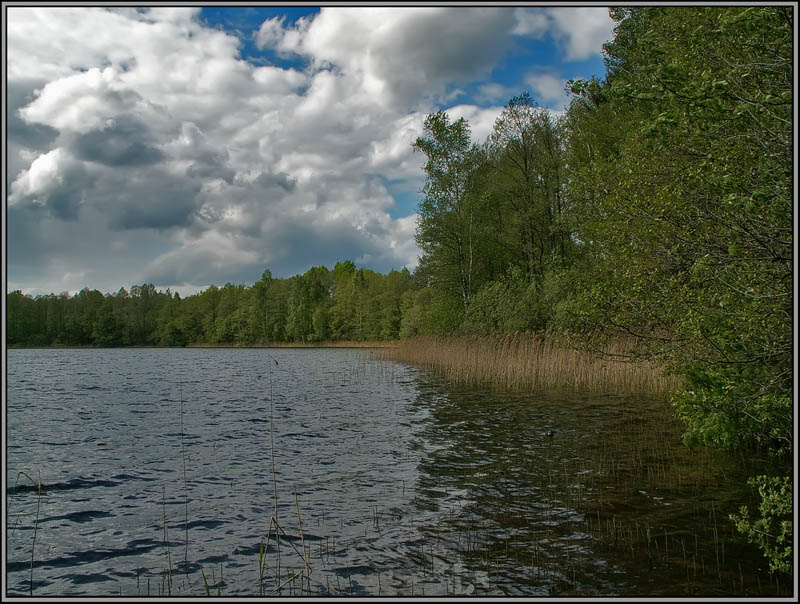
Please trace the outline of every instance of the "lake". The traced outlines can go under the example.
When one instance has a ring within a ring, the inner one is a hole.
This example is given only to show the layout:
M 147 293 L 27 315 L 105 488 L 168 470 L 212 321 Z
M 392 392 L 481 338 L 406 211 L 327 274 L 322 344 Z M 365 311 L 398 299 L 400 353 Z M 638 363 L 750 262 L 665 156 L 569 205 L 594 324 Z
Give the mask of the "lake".
M 776 596 L 792 595 L 791 580 L 772 577 L 760 552 L 737 535 L 726 517 L 754 499 L 744 479 L 764 462 L 706 450 L 690 451 L 680 442 L 680 428 L 666 402 L 605 395 L 513 394 L 453 387 L 408 365 L 370 359 L 369 351 L 349 349 L 72 349 L 7 351 L 6 595 L 63 596 L 326 596 Z

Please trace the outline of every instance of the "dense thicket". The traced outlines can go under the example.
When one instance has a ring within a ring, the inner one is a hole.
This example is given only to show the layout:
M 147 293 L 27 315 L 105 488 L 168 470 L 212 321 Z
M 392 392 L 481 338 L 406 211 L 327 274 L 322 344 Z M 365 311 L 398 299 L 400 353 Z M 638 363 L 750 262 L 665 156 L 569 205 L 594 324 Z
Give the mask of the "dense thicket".
M 472 144 L 468 122 L 440 112 L 430 115 L 413 147 L 426 156 L 425 179 L 416 237 L 423 254 L 414 275 L 404 271 L 381 275 L 341 261 L 332 271 L 319 266 L 291 279 L 273 279 L 268 271 L 253 287 L 225 285 L 182 300 L 145 284 L 110 296 L 86 289 L 74 296 L 44 296 L 32 299 L 14 291 L 8 297 L 8 344 L 179 345 L 198 342 L 248 344 L 274 341 L 367 340 L 462 332 L 483 334 L 555 329 L 576 334 L 623 334 L 640 342 L 637 354 L 662 361 L 684 378 L 685 388 L 672 396 L 676 411 L 686 424 L 686 443 L 759 449 L 789 455 L 793 445 L 793 212 L 793 10 L 789 7 L 647 7 L 610 10 L 617 24 L 613 41 L 603 46 L 607 70 L 604 79 L 570 82 L 571 101 L 565 116 L 556 118 L 525 93 L 510 100 L 483 145 Z M 758 519 L 751 519 L 745 509 L 735 518 L 740 529 L 766 551 L 775 570 L 791 571 L 791 481 L 784 475 L 752 479 L 763 500 Z
M 614 41 L 605 45 L 607 72 L 604 82 L 574 82 L 575 97 L 567 115 L 570 223 L 582 253 L 575 272 L 577 288 L 564 309 L 572 327 L 637 335 L 644 354 L 661 357 L 685 378 L 686 385 L 672 400 L 687 428 L 686 442 L 725 447 L 758 447 L 777 454 L 791 453 L 793 442 L 793 334 L 793 225 L 792 220 L 793 12 L 789 7 L 665 8 L 613 9 L 617 25 Z M 792 571 L 792 482 L 788 475 L 752 478 L 761 498 L 760 518 L 751 521 L 745 509 L 736 519 L 740 529 L 764 549 L 774 570 Z

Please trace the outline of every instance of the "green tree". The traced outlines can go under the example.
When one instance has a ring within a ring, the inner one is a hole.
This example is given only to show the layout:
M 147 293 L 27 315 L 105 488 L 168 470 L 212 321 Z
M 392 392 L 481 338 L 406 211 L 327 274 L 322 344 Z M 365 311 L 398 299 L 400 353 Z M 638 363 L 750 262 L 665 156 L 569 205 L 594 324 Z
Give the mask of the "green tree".
M 107 347 L 112 347 L 121 345 L 123 338 L 123 326 L 118 320 L 114 308 L 113 300 L 111 296 L 107 296 L 97 311 L 94 323 L 92 334 L 93 343 L 98 346 Z
M 480 151 L 470 140 L 470 127 L 463 117 L 452 123 L 447 114 L 441 111 L 427 116 L 424 125 L 424 135 L 416 139 L 412 147 L 426 154 L 427 160 L 424 169 L 427 176 L 423 190 L 424 198 L 419 207 L 419 218 L 416 239 L 423 253 L 420 263 L 420 270 L 428 274 L 433 283 L 447 290 L 459 292 L 464 311 L 468 308 L 473 291 L 473 279 L 475 267 L 475 239 L 478 226 L 475 209 L 476 196 L 470 194 L 480 161 Z
M 351 261 L 347 260 L 342 262 L 337 262 L 333 270 L 333 281 L 332 304 L 329 314 L 329 321 L 332 337 L 344 340 L 356 340 L 357 313 L 358 305 L 356 293 L 356 265 Z
M 661 356 L 686 378 L 686 387 L 672 399 L 686 426 L 686 442 L 726 447 L 755 446 L 786 454 L 792 447 L 792 15 L 785 7 L 720 7 L 673 9 L 659 7 L 612 10 L 617 23 L 614 40 L 605 46 L 608 67 L 605 84 L 572 83 L 577 96 L 570 107 L 570 204 L 586 265 L 574 322 L 639 337 L 645 354 Z
M 34 300 L 29 296 L 24 294 L 19 290 L 14 290 L 7 295 L 7 318 L 6 322 L 7 334 L 7 341 L 9 346 L 30 345 L 33 325 L 33 312 Z
M 287 303 L 286 328 L 286 336 L 288 340 L 303 341 L 313 340 L 315 333 L 313 317 L 317 307 L 328 302 L 332 283 L 330 272 L 325 266 L 310 268 L 304 275 L 292 277 Z
M 489 138 L 489 160 L 494 170 L 493 186 L 497 188 L 509 221 L 505 234 L 506 245 L 512 246 L 517 242 L 523 262 L 530 279 L 544 280 L 545 271 L 553 259 L 564 263 L 572 243 L 562 219 L 565 201 L 563 195 L 566 173 L 564 146 L 562 129 L 547 110 L 537 106 L 529 94 L 525 93 L 511 99 L 496 122 Z

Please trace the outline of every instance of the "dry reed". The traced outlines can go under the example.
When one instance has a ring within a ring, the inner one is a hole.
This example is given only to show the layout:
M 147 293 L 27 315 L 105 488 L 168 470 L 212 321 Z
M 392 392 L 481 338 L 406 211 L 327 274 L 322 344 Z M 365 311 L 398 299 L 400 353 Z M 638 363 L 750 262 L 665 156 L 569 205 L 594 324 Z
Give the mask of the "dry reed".
M 591 352 L 570 345 L 566 337 L 555 334 L 517 333 L 504 336 L 467 336 L 443 338 L 423 337 L 399 342 L 397 346 L 374 352 L 375 358 L 407 362 L 438 373 L 455 383 L 467 385 L 492 384 L 508 390 L 559 391 L 578 391 L 623 394 L 645 394 L 663 396 L 680 386 L 680 378 L 667 373 L 664 368 L 645 360 L 631 360 L 629 356 L 631 344 L 622 340 L 603 345 L 601 352 Z

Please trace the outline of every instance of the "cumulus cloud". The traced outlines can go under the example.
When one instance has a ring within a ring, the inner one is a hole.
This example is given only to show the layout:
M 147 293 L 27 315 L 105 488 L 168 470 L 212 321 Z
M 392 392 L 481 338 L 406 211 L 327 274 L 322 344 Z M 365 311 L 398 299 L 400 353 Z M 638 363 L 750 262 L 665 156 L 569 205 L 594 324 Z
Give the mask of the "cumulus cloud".
M 513 90 L 506 86 L 494 82 L 490 82 L 479 87 L 476 95 L 477 99 L 483 102 L 491 102 L 504 101 L 512 97 L 514 93 Z
M 24 79 L 7 83 L 7 93 L 6 97 L 7 105 L 6 139 L 7 159 L 6 186 L 10 188 L 10 184 L 19 174 L 22 170 L 28 168 L 33 160 L 43 151 L 47 151 L 58 135 L 58 130 L 42 124 L 27 124 L 19 114 L 19 109 L 30 103 L 34 96 L 34 91 L 43 86 L 45 82 L 37 80 Z
M 349 81 L 349 93 L 373 98 L 379 94 L 382 101 L 404 106 L 424 97 L 442 98 L 449 84 L 465 81 L 486 73 L 492 68 L 510 43 L 509 33 L 515 23 L 515 14 L 509 9 L 474 7 L 449 8 L 433 7 L 342 7 L 325 9 L 315 18 L 300 20 L 295 26 L 285 27 L 282 19 L 271 19 L 263 24 L 257 38 L 259 45 L 284 53 L 293 53 L 308 57 L 317 68 L 331 67 Z
M 549 26 L 573 58 L 587 53 L 583 37 L 600 38 L 603 23 L 598 11 L 582 13 L 574 31 L 555 9 L 526 10 L 504 7 L 329 7 L 295 22 L 269 17 L 255 29 L 253 41 L 272 58 L 295 57 L 285 62 L 245 61 L 240 54 L 244 41 L 231 32 L 203 25 L 198 7 L 7 7 L 9 286 L 48 291 L 92 286 L 114 292 L 119 286 L 150 281 L 160 287 L 255 281 L 268 266 L 277 276 L 289 276 L 312 266 L 348 258 L 378 270 L 415 266 L 419 251 L 413 239 L 416 217 L 411 207 L 399 214 L 393 192 L 420 190 L 423 159 L 411 149 L 427 114 L 442 107 L 454 118 L 467 117 L 476 143 L 485 139 L 502 108 L 497 105 L 507 88 L 491 83 L 492 71 L 518 36 L 541 36 Z M 482 82 L 481 107 L 464 100 L 464 92 L 474 82 Z M 547 95 L 553 84 L 540 78 L 528 83 Z
M 135 166 L 152 164 L 163 160 L 165 156 L 161 150 L 154 146 L 155 138 L 145 124 L 136 117 L 123 113 L 116 118 L 107 120 L 102 127 L 77 136 L 73 142 L 73 148 L 78 158 L 87 161 L 95 162 L 114 167 Z
M 553 7 L 544 8 L 520 7 L 516 9 L 516 25 L 512 33 L 519 35 L 529 35 L 540 37 L 551 35 L 559 41 L 565 52 L 565 59 L 569 61 L 579 61 L 600 54 L 603 43 L 611 39 L 615 23 L 611 20 L 607 7 L 572 7 L 568 9 Z
M 542 72 L 540 73 L 532 73 L 527 76 L 525 80 L 532 92 L 534 98 L 539 104 L 549 106 L 557 105 L 560 110 L 568 103 L 568 96 L 565 90 L 566 81 L 564 78 L 552 73 Z
M 482 109 L 472 105 L 457 105 L 445 111 L 452 120 L 456 120 L 462 118 L 466 119 L 470 126 L 471 130 L 471 137 L 472 141 L 479 144 L 485 141 L 492 131 L 495 121 L 499 117 L 503 110 L 502 106 L 491 107 Z

